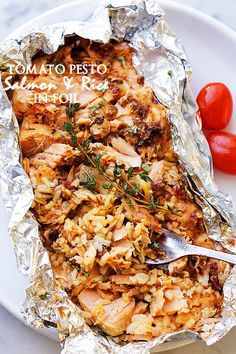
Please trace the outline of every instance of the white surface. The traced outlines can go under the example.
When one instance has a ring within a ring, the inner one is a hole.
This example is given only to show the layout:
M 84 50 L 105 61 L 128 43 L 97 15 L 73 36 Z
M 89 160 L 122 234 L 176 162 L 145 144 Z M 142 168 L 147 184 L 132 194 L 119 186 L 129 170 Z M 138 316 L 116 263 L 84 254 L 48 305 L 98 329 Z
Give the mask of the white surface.
M 29 0 L 0 0 L 0 14 L 1 12 L 0 21 L 0 26 L 1 30 L 0 35 L 0 39 L 4 38 L 11 32 L 34 17 L 50 9 L 60 5 L 68 3 L 71 0 L 39 0 L 35 1 Z M 236 0 L 174 0 L 172 1 L 191 6 L 204 12 L 218 19 L 229 26 L 236 30 L 236 23 L 235 19 L 236 7 Z
M 173 27 L 180 35 L 183 39 L 187 50 L 192 61 L 194 70 L 193 84 L 196 92 L 206 81 L 217 80 L 222 80 L 228 84 L 236 97 L 236 86 L 234 90 L 234 64 L 232 58 L 235 58 L 235 52 L 229 52 L 230 38 L 222 47 L 221 40 L 221 33 L 211 32 L 211 29 L 203 23 L 199 24 L 194 23 L 194 18 L 188 17 L 182 17 L 181 13 L 174 13 L 170 11 L 168 14 L 168 18 Z M 3 310 L 0 308 L 0 354 L 11 354 L 16 353 L 23 354 L 33 353 L 37 354 L 46 353 L 58 353 L 59 349 L 57 345 L 22 325 L 15 320 Z M 16 268 L 14 256 L 10 242 L 6 235 L 6 230 L 2 227 L 2 237 L 0 240 L 0 264 L 2 271 L 0 275 L 1 284 L 4 284 L 4 299 L 1 291 L 0 299 L 6 306 L 14 311 L 22 301 L 23 297 L 23 291 L 26 281 L 19 273 Z M 37 14 L 66 1 L 61 1 L 47 2 L 38 0 L 33 10 L 30 1 L 26 0 L 19 2 L 1 0 L 0 6 L 2 16 L 0 21 L 1 31 L 1 36 L 4 36 L 23 23 Z M 221 13 L 221 7 L 224 11 L 221 19 L 231 24 L 236 12 L 236 3 L 233 8 L 229 11 L 229 5 L 233 6 L 234 1 L 227 0 L 227 6 L 228 12 L 225 10 L 223 1 L 194 1 L 182 0 L 178 2 L 193 4 L 198 7 L 202 5 L 207 12 L 216 15 Z M 174 350 L 173 353 L 177 354 L 181 352 L 182 354 L 189 353 L 190 349 L 193 354 L 197 354 L 200 350 L 208 354 L 218 353 L 233 354 L 233 334 L 227 336 L 225 340 L 213 347 L 208 348 L 199 343 L 194 344 L 189 347 Z M 221 185 L 226 190 L 232 191 L 232 188 L 235 178 L 228 176 L 223 176 L 217 175 Z M 213 59 L 214 65 L 209 67 L 205 65 L 209 59 Z M 72 11 L 71 13 L 75 20 L 77 16 L 76 11 Z M 64 20 L 68 14 L 65 10 L 63 14 Z M 56 22 L 59 19 L 54 18 Z

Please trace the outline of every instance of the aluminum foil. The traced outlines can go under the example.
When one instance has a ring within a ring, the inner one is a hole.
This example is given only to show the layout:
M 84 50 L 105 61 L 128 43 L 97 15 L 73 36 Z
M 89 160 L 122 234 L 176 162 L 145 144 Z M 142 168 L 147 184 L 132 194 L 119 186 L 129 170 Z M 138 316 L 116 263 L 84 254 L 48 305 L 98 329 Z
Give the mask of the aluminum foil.
M 0 66 L 2 74 L 9 63 L 30 64 L 32 56 L 41 50 L 48 54 L 55 52 L 59 46 L 64 44 L 64 37 L 75 34 L 94 41 L 106 43 L 111 39 L 128 40 L 134 52 L 133 63 L 139 73 L 144 76 L 146 84 L 150 85 L 158 98 L 169 110 L 169 120 L 171 124 L 174 148 L 188 176 L 190 185 L 205 215 L 210 237 L 220 242 L 226 248 L 236 253 L 236 246 L 232 241 L 236 240 L 236 213 L 230 196 L 218 191 L 213 176 L 212 163 L 208 145 L 202 133 L 196 115 L 196 106 L 190 86 L 191 74 L 191 66 L 180 41 L 164 20 L 164 13 L 155 0 L 111 0 L 103 3 L 95 12 L 91 21 L 85 23 L 72 21 L 43 27 L 4 42 L 0 43 Z M 38 224 L 29 210 L 33 199 L 31 184 L 20 163 L 20 152 L 18 144 L 18 125 L 10 102 L 0 85 L 0 146 L 1 186 L 6 208 L 10 215 L 9 233 L 13 241 L 19 269 L 25 274 L 30 276 L 30 284 L 26 291 L 26 297 L 22 309 L 26 321 L 36 327 L 53 326 L 58 328 L 62 346 L 62 354 L 92 353 L 147 354 L 151 348 L 167 341 L 187 339 L 201 339 L 211 345 L 224 336 L 236 323 L 236 268 L 233 269 L 224 286 L 224 303 L 222 315 L 218 322 L 211 325 L 203 337 L 190 331 L 183 331 L 162 336 L 155 340 L 145 343 L 130 343 L 122 346 L 117 344 L 110 338 L 105 336 L 98 330 L 88 327 L 80 315 L 80 309 L 71 302 L 65 292 L 56 288 L 47 252 L 41 243 L 38 232 Z M 167 74 L 171 71 L 172 75 Z

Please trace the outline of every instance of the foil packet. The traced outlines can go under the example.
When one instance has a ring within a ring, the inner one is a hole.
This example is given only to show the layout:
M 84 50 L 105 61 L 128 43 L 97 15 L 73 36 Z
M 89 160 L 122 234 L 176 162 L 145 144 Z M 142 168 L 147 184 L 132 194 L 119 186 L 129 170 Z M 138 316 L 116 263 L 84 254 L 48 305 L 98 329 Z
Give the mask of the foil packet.
M 42 27 L 0 43 L 0 68 L 3 75 L 9 63 L 26 65 L 31 63 L 31 58 L 40 50 L 47 54 L 52 54 L 63 44 L 66 37 L 76 34 L 84 38 L 102 43 L 106 43 L 113 39 L 120 41 L 127 40 L 133 49 L 133 62 L 138 73 L 144 77 L 146 84 L 151 86 L 158 100 L 168 108 L 173 140 L 174 148 L 186 172 L 191 187 L 197 201 L 204 213 L 209 236 L 220 243 L 229 250 L 236 253 L 236 213 L 230 196 L 218 191 L 213 176 L 212 162 L 209 148 L 196 117 L 196 106 L 191 89 L 191 67 L 180 40 L 165 21 L 163 11 L 155 0 L 110 0 L 102 3 L 89 22 L 80 22 L 70 21 Z M 225 335 L 236 323 L 236 268 L 234 267 L 224 286 L 224 301 L 221 318 L 210 325 L 203 337 L 191 331 L 183 331 L 162 336 L 152 341 L 119 345 L 99 331 L 89 327 L 80 315 L 80 309 L 70 301 L 65 291 L 56 288 L 48 255 L 40 240 L 37 222 L 29 210 L 33 199 L 33 193 L 30 181 L 20 163 L 21 155 L 18 142 L 18 124 L 7 95 L 1 84 L 0 91 L 0 144 L 1 188 L 6 208 L 10 216 L 9 232 L 14 245 L 18 266 L 22 273 L 31 277 L 22 310 L 26 322 L 38 328 L 46 327 L 57 327 L 62 345 L 62 354 L 85 353 L 148 354 L 150 349 L 165 342 L 187 339 L 194 340 L 198 339 L 203 340 L 208 344 L 213 344 Z M 169 71 L 173 75 L 165 75 Z

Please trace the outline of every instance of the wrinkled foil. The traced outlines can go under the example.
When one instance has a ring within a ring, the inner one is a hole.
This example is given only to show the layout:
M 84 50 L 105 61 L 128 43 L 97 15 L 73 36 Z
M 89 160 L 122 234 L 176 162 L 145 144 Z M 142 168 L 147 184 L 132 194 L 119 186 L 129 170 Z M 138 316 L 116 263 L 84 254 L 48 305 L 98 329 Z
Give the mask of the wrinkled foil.
M 74 34 L 95 41 L 106 43 L 112 38 L 119 41 L 128 40 L 133 50 L 133 63 L 139 74 L 144 76 L 146 84 L 151 86 L 159 101 L 168 107 L 175 152 L 184 168 L 197 202 L 201 207 L 205 215 L 209 236 L 220 243 L 229 250 L 236 253 L 236 213 L 230 196 L 218 191 L 213 176 L 212 162 L 209 148 L 196 116 L 196 106 L 191 89 L 191 66 L 180 41 L 164 20 L 164 13 L 155 0 L 113 0 L 105 2 L 97 9 L 90 22 L 79 22 L 71 21 L 43 27 L 0 43 L 0 67 L 3 72 L 8 63 L 30 64 L 32 57 L 41 49 L 47 54 L 55 52 L 59 46 L 64 44 L 64 37 Z M 183 331 L 162 336 L 152 341 L 118 345 L 110 338 L 103 335 L 99 329 L 89 328 L 80 315 L 80 309 L 70 301 L 65 291 L 56 288 L 48 255 L 39 238 L 38 224 L 29 210 L 33 199 L 33 193 L 30 182 L 20 163 L 21 156 L 18 143 L 18 123 L 4 89 L 0 85 L 0 144 L 1 188 L 6 208 L 10 216 L 9 233 L 13 241 L 19 269 L 26 275 L 30 275 L 30 284 L 26 291 L 26 296 L 22 309 L 26 322 L 38 328 L 47 327 L 58 327 L 62 346 L 62 354 L 89 353 L 148 354 L 150 349 L 167 341 L 189 339 L 193 340 L 200 339 L 211 345 L 224 336 L 236 323 L 236 267 L 234 267 L 224 286 L 224 304 L 221 317 L 218 322 L 211 325 L 205 336 L 189 331 Z M 173 75 L 167 75 L 170 70 Z

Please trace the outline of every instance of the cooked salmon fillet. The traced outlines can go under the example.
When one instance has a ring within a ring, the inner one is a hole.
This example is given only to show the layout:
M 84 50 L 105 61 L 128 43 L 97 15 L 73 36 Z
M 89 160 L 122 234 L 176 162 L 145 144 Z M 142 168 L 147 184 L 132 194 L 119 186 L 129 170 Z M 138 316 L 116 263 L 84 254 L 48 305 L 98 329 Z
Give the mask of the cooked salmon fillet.
M 42 240 L 49 253 L 57 286 L 66 290 L 71 300 L 79 306 L 86 321 L 96 324 L 107 334 L 116 338 L 116 342 L 123 341 L 149 340 L 165 334 L 187 329 L 202 332 L 206 323 L 219 318 L 223 299 L 222 288 L 230 270 L 229 264 L 200 257 L 186 257 L 171 263 L 164 269 L 157 269 L 144 263 L 147 258 L 155 259 L 163 255 L 157 241 L 164 227 L 178 234 L 190 243 L 220 250 L 221 246 L 208 237 L 205 227 L 203 214 L 193 197 L 183 170 L 174 151 L 167 109 L 158 100 L 134 69 L 132 61 L 132 51 L 127 42 L 103 45 L 80 39 L 71 45 L 62 47 L 51 56 L 42 55 L 32 62 L 38 66 L 49 63 L 62 63 L 68 70 L 64 73 L 31 74 L 26 76 L 30 83 L 52 82 L 56 84 L 56 88 L 44 91 L 50 99 L 47 103 L 35 103 L 33 99 L 36 89 L 23 90 L 17 88 L 12 95 L 13 106 L 20 125 L 20 142 L 23 154 L 23 165 L 31 180 L 35 197 L 31 208 L 40 225 Z M 79 63 L 104 64 L 108 70 L 102 75 L 90 72 L 86 75 L 98 83 L 108 82 L 108 89 L 81 90 L 81 75 L 69 72 L 69 65 Z M 52 95 L 64 92 L 63 80 L 65 76 L 73 79 L 74 86 L 68 92 L 77 94 L 77 101 L 70 104 L 52 100 Z M 19 75 L 16 80 L 22 80 Z
M 78 297 L 79 302 L 83 308 L 92 313 L 92 317 L 95 323 L 101 327 L 106 333 L 112 336 L 119 336 L 125 331 L 129 324 L 133 315 L 135 307 L 135 300 L 128 301 L 124 301 L 122 297 L 119 298 L 106 305 L 101 305 L 101 301 L 103 298 L 97 294 L 95 290 L 83 289 Z M 99 307 L 102 308 L 99 312 Z

